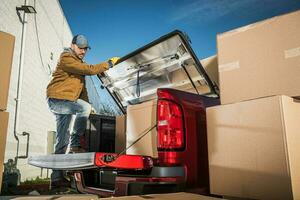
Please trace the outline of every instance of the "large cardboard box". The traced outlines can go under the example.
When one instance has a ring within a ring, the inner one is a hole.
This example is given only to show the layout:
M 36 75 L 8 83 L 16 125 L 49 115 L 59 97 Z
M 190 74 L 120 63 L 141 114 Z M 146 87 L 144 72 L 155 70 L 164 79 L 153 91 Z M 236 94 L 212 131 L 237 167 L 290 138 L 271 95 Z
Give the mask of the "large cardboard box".
M 58 194 L 56 195 L 39 195 L 33 196 L 35 195 L 21 196 L 17 196 L 13 197 L 12 196 L 13 200 L 51 200 L 49 199 L 56 200 L 99 200 L 103 198 L 101 198 L 96 195 L 88 194 Z
M 126 146 L 126 115 L 119 115 L 121 116 L 116 116 L 116 121 L 115 144 L 115 151 L 116 153 L 120 153 L 125 150 Z
M 300 88 L 297 84 L 300 80 L 300 11 L 276 17 L 221 34 L 217 35 L 217 48 L 218 54 L 221 104 L 226 104 L 231 103 L 268 96 L 275 95 L 300 96 Z
M 134 105 L 129 105 L 127 108 L 126 136 L 126 147 L 128 147 L 132 144 L 142 135 L 152 128 L 156 123 L 156 113 L 157 99 L 151 100 L 140 104 Z M 141 155 L 156 157 L 158 157 L 157 146 L 157 132 L 155 128 L 154 128 L 126 151 L 126 154 Z
M 210 189 L 212 194 L 254 199 L 300 199 L 300 136 L 299 132 L 300 128 L 300 102 L 286 96 L 272 96 L 263 98 L 236 103 L 211 107 L 207 109 L 207 120 L 209 163 Z
M 113 200 L 143 200 L 147 199 L 156 200 L 216 200 L 220 198 L 209 197 L 207 196 L 190 193 L 184 192 L 178 192 L 180 193 L 176 193 L 158 194 L 151 194 L 143 195 L 135 196 L 137 195 L 132 196 L 114 197 L 113 196 Z M 109 198 L 101 198 L 101 200 L 103 199 L 104 200 L 112 199 L 111 197 Z
M 2 111 L 6 110 L 8 97 L 9 86 L 11 73 L 11 69 L 13 56 L 14 47 L 15 37 L 7 33 L 0 31 L 0 73 L 0 110 Z
M 217 55 L 214 55 L 207 58 L 200 60 L 201 63 L 207 74 L 212 81 L 213 82 L 219 87 L 219 82 L 218 65 L 218 60 Z
M 131 196 L 111 197 L 103 198 L 96 196 L 98 195 L 80 194 L 75 194 L 67 195 L 69 194 L 57 195 L 44 195 L 40 196 L 20 197 L 16 197 L 12 199 L 17 200 L 47 200 L 51 199 L 60 200 L 108 200 L 143 200 L 147 199 L 158 200 L 216 200 L 220 198 L 218 198 L 210 197 L 196 194 L 181 192 L 179 193 L 158 194 L 151 194 L 136 196 L 138 195 Z
M 5 152 L 6 143 L 7 131 L 8 126 L 9 114 L 8 112 L 0 112 L 0 191 L 1 193 L 2 181 L 2 177 L 4 168 L 3 168 Z

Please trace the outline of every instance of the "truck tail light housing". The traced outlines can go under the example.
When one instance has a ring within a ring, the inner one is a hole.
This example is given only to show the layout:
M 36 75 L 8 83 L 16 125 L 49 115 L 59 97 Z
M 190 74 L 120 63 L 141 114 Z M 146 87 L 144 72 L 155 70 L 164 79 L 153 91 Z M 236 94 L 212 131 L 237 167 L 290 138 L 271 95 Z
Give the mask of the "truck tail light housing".
M 180 150 L 184 149 L 185 143 L 184 125 L 183 120 L 183 114 L 182 110 L 180 106 L 174 102 L 169 100 L 160 99 L 158 100 L 157 109 L 157 126 L 158 150 L 165 150 L 169 151 Z

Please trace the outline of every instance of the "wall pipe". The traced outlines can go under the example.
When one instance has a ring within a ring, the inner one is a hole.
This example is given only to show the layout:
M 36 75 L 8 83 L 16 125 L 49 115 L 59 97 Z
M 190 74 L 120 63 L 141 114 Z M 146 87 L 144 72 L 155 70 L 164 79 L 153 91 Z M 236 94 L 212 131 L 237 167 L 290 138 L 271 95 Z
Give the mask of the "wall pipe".
M 23 74 L 24 62 L 24 50 L 26 38 L 27 22 L 27 16 L 25 12 L 23 10 L 23 16 L 20 20 L 22 24 L 21 43 L 21 47 L 19 61 L 18 75 L 17 88 L 17 95 L 15 99 L 16 104 L 15 108 L 15 112 L 14 129 L 14 138 L 16 139 L 17 143 L 17 148 L 15 160 L 15 164 L 17 164 L 18 158 L 23 158 L 26 156 L 19 156 L 19 149 L 20 143 L 18 135 L 19 136 L 23 136 L 27 135 L 27 150 L 26 150 L 28 153 L 29 134 L 19 134 L 19 122 L 20 108 L 22 89 Z M 24 0 L 24 4 L 26 7 L 27 3 L 27 0 Z M 19 17 L 19 13 L 17 13 L 18 15 Z

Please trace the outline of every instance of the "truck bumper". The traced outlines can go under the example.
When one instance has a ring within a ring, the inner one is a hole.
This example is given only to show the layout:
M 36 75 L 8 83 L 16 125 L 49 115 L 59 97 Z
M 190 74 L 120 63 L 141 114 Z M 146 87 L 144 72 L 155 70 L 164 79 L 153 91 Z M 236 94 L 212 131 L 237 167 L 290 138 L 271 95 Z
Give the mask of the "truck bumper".
M 74 172 L 74 176 L 77 188 L 79 192 L 83 193 L 96 194 L 104 197 L 113 196 L 119 196 L 136 195 L 156 193 L 177 192 L 183 191 L 183 189 L 185 186 L 185 171 L 184 167 L 153 167 L 149 175 L 140 175 L 120 174 L 116 174 L 113 181 L 113 186 L 109 188 L 102 187 L 98 185 L 93 185 L 93 186 L 86 184 L 85 176 L 83 171 Z

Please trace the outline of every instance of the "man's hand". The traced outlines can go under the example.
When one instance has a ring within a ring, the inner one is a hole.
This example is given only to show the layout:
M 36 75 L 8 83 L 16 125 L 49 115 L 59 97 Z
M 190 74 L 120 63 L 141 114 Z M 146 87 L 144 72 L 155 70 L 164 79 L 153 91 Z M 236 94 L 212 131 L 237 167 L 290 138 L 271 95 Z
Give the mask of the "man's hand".
M 110 66 L 111 69 L 117 62 L 120 58 L 118 57 L 113 57 L 109 59 L 108 62 Z

